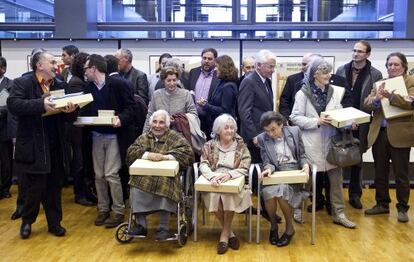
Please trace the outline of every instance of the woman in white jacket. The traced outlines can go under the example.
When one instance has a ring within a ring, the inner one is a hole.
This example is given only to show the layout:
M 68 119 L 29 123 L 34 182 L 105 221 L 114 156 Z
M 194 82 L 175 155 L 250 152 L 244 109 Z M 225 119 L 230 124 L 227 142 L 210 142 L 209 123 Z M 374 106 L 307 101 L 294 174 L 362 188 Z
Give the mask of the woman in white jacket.
M 309 64 L 303 83 L 302 89 L 296 93 L 295 102 L 290 118 L 293 124 L 299 127 L 302 131 L 302 137 L 304 144 L 306 153 L 310 163 L 315 164 L 319 170 L 318 175 L 322 175 L 326 173 L 329 179 L 330 189 L 330 199 L 332 208 L 331 212 L 334 223 L 339 224 L 347 228 L 355 228 L 356 224 L 351 221 L 345 216 L 344 209 L 345 205 L 342 193 L 342 169 L 327 162 L 326 158 L 331 139 L 336 133 L 336 129 L 330 125 L 330 117 L 321 117 L 320 113 L 324 111 L 342 108 L 341 101 L 345 92 L 344 88 L 329 85 L 331 74 L 332 66 L 320 57 L 315 57 Z

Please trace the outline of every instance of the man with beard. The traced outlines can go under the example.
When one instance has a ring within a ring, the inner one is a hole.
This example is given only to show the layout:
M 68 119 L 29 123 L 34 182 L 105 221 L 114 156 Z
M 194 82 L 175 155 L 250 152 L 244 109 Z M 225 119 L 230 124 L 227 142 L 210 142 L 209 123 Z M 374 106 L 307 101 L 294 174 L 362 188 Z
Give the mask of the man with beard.
M 369 42 L 363 40 L 356 43 L 355 44 L 352 51 L 352 61 L 338 68 L 336 74 L 345 78 L 352 98 L 352 105 L 353 107 L 371 114 L 371 111 L 364 107 L 364 100 L 370 93 L 374 83 L 382 79 L 382 75 L 380 71 L 373 67 L 368 59 L 371 53 L 371 46 Z M 344 170 L 344 174 L 349 174 L 350 181 L 349 184 L 349 202 L 355 209 L 362 209 L 362 204 L 360 200 L 362 193 L 362 184 L 361 165 L 360 164 L 342 169 Z M 353 131 L 353 135 L 360 140 L 361 154 L 367 150 L 367 138 L 369 127 L 369 123 L 359 125 L 357 129 Z
M 201 54 L 201 66 L 196 68 L 192 69 L 189 74 L 189 80 L 190 84 L 189 88 L 193 93 L 198 113 L 199 118 L 201 123 L 201 130 L 209 137 L 212 127 L 209 127 L 207 123 L 207 116 L 202 107 L 205 102 L 209 100 L 216 87 L 218 82 L 217 75 L 215 70 L 215 60 L 217 57 L 217 51 L 213 48 L 205 48 Z

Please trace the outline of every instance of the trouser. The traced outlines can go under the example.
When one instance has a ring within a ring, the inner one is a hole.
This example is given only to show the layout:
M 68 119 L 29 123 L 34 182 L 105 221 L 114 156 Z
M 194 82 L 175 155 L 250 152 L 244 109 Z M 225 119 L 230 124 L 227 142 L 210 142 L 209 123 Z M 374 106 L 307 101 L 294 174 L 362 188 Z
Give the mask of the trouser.
M 395 177 L 397 200 L 398 202 L 396 206 L 399 211 L 406 211 L 410 208 L 408 204 L 410 192 L 410 187 L 408 175 L 409 160 L 411 148 L 396 148 L 391 145 L 388 140 L 387 133 L 385 128 L 381 128 L 377 138 L 372 148 L 375 168 L 375 182 L 376 192 L 375 196 L 377 204 L 387 207 L 391 201 L 389 194 L 389 182 L 390 160 Z
M 94 132 L 93 137 L 92 153 L 95 176 L 95 182 L 98 199 L 98 210 L 101 212 L 108 212 L 111 210 L 116 213 L 123 214 L 125 206 L 123 200 L 123 195 L 120 177 L 118 173 L 121 167 L 121 161 L 118 143 L 116 135 L 107 135 Z M 110 210 L 110 199 L 108 189 L 108 184 L 113 204 Z
M 349 186 L 348 191 L 349 199 L 356 198 L 361 198 L 362 194 L 362 180 L 361 165 L 359 164 L 357 165 L 352 166 L 344 168 L 343 167 L 343 172 L 349 176 Z
M 82 129 L 78 127 L 71 125 L 67 126 L 68 145 L 70 149 L 71 154 L 70 165 L 70 173 L 73 179 L 73 187 L 75 199 L 81 199 L 86 197 L 86 186 L 84 177 L 83 166 L 82 138 Z
M 344 168 L 343 169 L 344 175 L 347 175 L 349 178 L 349 184 L 348 191 L 349 199 L 357 198 L 361 198 L 362 194 L 362 180 L 361 163 L 356 165 Z M 353 133 L 353 137 L 360 139 L 359 138 L 359 131 L 354 129 Z
M 35 222 L 39 212 L 40 207 L 40 203 L 42 203 L 46 216 L 47 222 L 49 227 L 60 225 L 62 218 L 61 196 L 62 186 L 62 175 L 63 171 L 62 162 L 58 152 L 52 150 L 51 155 L 51 172 L 49 173 L 38 174 L 26 173 L 22 170 L 20 176 L 21 180 L 21 187 L 18 189 L 23 191 L 22 193 L 24 197 L 22 219 L 23 223 L 31 224 Z
M 326 172 L 329 180 L 330 190 L 330 201 L 331 205 L 332 217 L 336 217 L 340 214 L 344 213 L 344 208 L 345 206 L 342 192 L 343 188 L 343 182 L 342 169 L 340 168 L 336 168 L 329 170 Z
M 317 172 L 316 177 L 316 205 L 319 206 L 324 206 L 324 204 L 329 204 L 330 202 L 330 187 L 329 180 L 328 176 L 326 172 Z M 325 190 L 325 197 L 323 194 L 323 190 Z
M 251 163 L 253 164 L 258 163 L 262 163 L 261 155 L 260 154 L 260 148 L 254 145 L 250 142 L 248 142 L 247 145 L 249 151 L 251 156 Z M 257 191 L 257 187 L 258 175 L 256 169 L 254 169 L 252 176 L 252 191 L 255 192 Z
M 1 141 L 0 144 L 0 195 L 4 194 L 5 193 L 9 193 L 11 185 L 12 185 L 12 160 L 13 148 L 13 144 L 11 140 L 6 140 L 8 141 Z

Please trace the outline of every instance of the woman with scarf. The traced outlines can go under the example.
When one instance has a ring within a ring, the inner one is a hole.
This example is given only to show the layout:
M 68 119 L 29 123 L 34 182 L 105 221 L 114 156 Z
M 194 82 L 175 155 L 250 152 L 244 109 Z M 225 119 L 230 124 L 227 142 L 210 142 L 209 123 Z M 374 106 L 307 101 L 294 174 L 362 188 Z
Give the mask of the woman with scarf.
M 303 142 L 305 147 L 305 151 L 310 163 L 316 165 L 319 172 L 317 175 L 327 174 L 330 186 L 331 215 L 334 223 L 338 224 L 351 229 L 355 228 L 356 224 L 349 220 L 346 216 L 344 211 L 345 207 L 342 191 L 342 168 L 331 164 L 326 160 L 331 140 L 336 133 L 336 129 L 330 125 L 331 120 L 328 115 L 327 117 L 320 116 L 321 112 L 342 108 L 341 101 L 344 95 L 345 89 L 340 87 L 332 86 L 328 83 L 331 76 L 332 66 L 320 57 L 314 57 L 310 63 L 306 72 L 301 90 L 296 94 L 294 106 L 290 118 L 293 124 L 297 126 L 301 129 Z

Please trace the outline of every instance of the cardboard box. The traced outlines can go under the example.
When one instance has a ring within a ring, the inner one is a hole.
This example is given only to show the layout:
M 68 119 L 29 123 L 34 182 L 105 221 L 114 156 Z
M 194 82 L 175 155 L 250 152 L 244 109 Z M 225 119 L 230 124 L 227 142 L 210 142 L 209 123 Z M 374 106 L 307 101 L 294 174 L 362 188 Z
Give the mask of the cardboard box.
M 408 94 L 406 86 L 404 80 L 402 76 L 391 78 L 389 79 L 381 80 L 375 83 L 375 86 L 378 90 L 378 88 L 381 84 L 385 82 L 385 85 L 384 89 L 389 91 L 390 93 L 393 92 L 402 96 L 408 96 Z M 413 111 L 411 110 L 407 110 L 394 106 L 390 105 L 389 101 L 386 97 L 381 100 L 382 111 L 383 110 L 385 118 L 387 119 L 391 119 L 401 117 L 413 115 Z
M 345 126 L 350 126 L 354 122 L 357 124 L 368 123 L 370 122 L 370 118 L 371 118 L 370 114 L 364 112 L 355 108 L 351 107 L 346 107 L 348 108 L 345 108 L 321 112 L 321 116 L 328 116 L 332 118 L 331 125 L 332 125 L 337 128 L 341 128 Z
M 230 180 L 217 186 L 213 186 L 210 181 L 209 181 L 202 175 L 198 177 L 198 178 L 194 185 L 196 190 L 198 191 L 207 192 L 211 192 L 232 193 L 240 193 L 240 192 L 244 186 L 245 182 L 245 177 L 243 176 L 233 179 Z
M 47 112 L 41 115 L 44 116 L 54 115 L 63 112 L 59 109 L 61 109 L 66 106 L 70 102 L 71 102 L 76 105 L 77 105 L 81 108 L 93 101 L 93 96 L 90 94 L 83 94 L 83 92 L 76 93 L 70 94 L 65 94 L 65 93 L 64 89 L 58 89 L 60 90 L 55 90 L 50 92 L 50 99 L 55 105 L 56 110 L 52 112 Z
M 129 168 L 130 175 L 147 176 L 160 176 L 175 177 L 179 170 L 179 165 L 178 161 L 173 160 L 157 161 L 153 161 L 141 159 L 137 159 Z
M 306 183 L 307 183 L 309 177 L 305 174 L 307 173 L 300 171 L 302 170 L 291 170 L 287 171 L 278 171 L 273 173 L 268 177 L 264 177 L 262 183 L 263 181 L 263 185 L 289 184 Z
M 55 108 L 57 109 L 65 107 L 70 102 L 76 105 L 79 105 L 81 108 L 93 101 L 93 96 L 90 94 L 70 94 L 54 98 L 52 97 L 51 99 L 54 104 L 55 102 Z
M 98 110 L 98 116 L 88 116 L 78 117 L 76 121 L 72 124 L 77 125 L 112 125 L 116 122 L 116 118 L 114 110 Z

